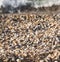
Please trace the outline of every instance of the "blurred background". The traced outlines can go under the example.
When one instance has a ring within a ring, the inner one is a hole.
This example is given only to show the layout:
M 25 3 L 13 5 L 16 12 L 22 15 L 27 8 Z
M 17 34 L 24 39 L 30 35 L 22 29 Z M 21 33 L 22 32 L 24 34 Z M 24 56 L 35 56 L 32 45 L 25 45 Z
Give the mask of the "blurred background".
M 2 9 L 4 10 L 5 9 L 6 12 L 10 11 L 9 12 L 13 12 L 13 11 L 16 11 L 17 9 L 20 9 L 20 10 L 22 9 L 25 10 L 26 8 L 30 8 L 33 7 L 33 8 L 39 8 L 39 7 L 50 7 L 54 5 L 60 5 L 60 0 L 0 0 L 0 10 Z M 1 11 L 0 12 L 1 12 Z
M 24 5 L 27 3 L 31 3 L 31 5 L 37 8 L 37 7 L 48 6 L 52 6 L 53 4 L 58 5 L 60 4 L 60 0 L 0 0 L 0 6 L 3 5 L 3 6 L 10 5 L 14 7 L 16 7 L 23 4 Z

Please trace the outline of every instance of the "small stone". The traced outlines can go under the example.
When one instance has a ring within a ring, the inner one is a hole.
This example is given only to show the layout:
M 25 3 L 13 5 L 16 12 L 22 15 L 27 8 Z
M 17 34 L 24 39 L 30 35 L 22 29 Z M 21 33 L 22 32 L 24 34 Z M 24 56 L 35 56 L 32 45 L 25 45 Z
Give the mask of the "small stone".
M 60 42 L 60 36 L 57 36 L 59 40 Z
M 21 62 L 21 60 L 19 59 L 15 60 L 18 62 Z
M 3 62 L 2 58 L 1 60 L 0 58 L 0 62 Z

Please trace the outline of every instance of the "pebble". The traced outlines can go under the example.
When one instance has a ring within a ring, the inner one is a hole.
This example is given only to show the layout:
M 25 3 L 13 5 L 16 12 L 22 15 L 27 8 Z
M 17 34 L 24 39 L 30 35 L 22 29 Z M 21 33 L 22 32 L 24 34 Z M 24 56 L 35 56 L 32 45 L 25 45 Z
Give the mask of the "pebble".
M 2 58 L 1 60 L 0 58 L 0 62 L 3 62 Z
M 55 18 L 59 18 L 60 17 L 57 13 L 55 16 L 55 17 L 54 19 L 53 15 L 50 15 L 46 13 L 47 14 L 41 14 L 43 15 L 39 14 L 33 14 L 35 13 L 31 14 L 27 14 L 28 13 L 24 14 L 10 14 L 2 15 L 0 21 L 1 19 L 0 26 L 1 24 L 0 29 L 0 42 L 1 40 L 0 45 L 0 57 L 3 58 L 3 60 L 1 59 L 0 58 L 0 62 L 3 62 L 4 60 L 4 56 L 5 57 L 8 59 L 5 59 L 9 61 L 7 62 L 12 62 L 12 60 L 16 62 L 23 62 L 21 61 L 26 62 L 44 62 L 45 59 L 47 61 L 45 62 L 49 61 L 47 62 L 53 62 L 53 61 L 57 62 L 54 60 L 58 60 L 59 62 L 60 51 L 59 47 L 60 43 L 59 45 L 60 39 L 60 21 L 57 20 L 59 19 L 55 19 Z M 15 56 L 14 56 L 15 54 L 17 58 L 15 60 Z M 50 52 L 52 51 L 53 53 Z M 11 58 L 8 57 L 13 57 Z
M 21 62 L 21 60 L 19 59 L 15 60 L 18 62 Z

